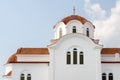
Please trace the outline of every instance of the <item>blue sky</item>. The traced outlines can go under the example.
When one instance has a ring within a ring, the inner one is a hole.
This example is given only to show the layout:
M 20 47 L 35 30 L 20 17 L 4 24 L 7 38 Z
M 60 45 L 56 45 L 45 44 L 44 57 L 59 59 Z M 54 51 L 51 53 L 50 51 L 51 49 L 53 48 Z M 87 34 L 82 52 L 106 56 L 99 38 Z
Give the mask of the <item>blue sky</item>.
M 50 40 L 54 38 L 53 27 L 55 24 L 63 18 L 65 17 L 73 14 L 73 6 L 77 7 L 76 8 L 76 14 L 84 17 L 95 24 L 97 32 L 94 33 L 96 33 L 95 38 L 100 38 L 101 42 L 104 46 L 104 43 L 106 47 L 115 47 L 116 44 L 118 45 L 116 47 L 120 47 L 120 39 L 118 39 L 120 28 L 118 30 L 118 27 L 120 23 L 116 22 L 120 19 L 119 11 L 120 12 L 119 8 L 120 1 L 116 0 L 52 0 L 54 1 L 48 0 L 0 0 L 0 46 L 0 68 L 1 66 L 0 72 L 0 76 L 4 75 L 3 74 L 3 64 L 5 64 L 8 58 L 14 53 L 15 53 L 18 48 L 23 47 L 46 47 L 49 43 Z M 111 28 L 110 31 L 106 32 L 106 28 L 107 29 L 110 27 Z M 110 20 L 115 20 L 112 24 L 110 21 Z M 110 40 L 110 39 L 113 39 L 112 44 Z M 114 25 L 113 27 L 108 26 L 110 25 Z M 111 24 L 108 25 L 109 21 Z M 114 32 L 116 36 L 113 35 Z M 118 23 L 118 25 L 115 24 Z M 117 20 L 116 18 L 117 16 Z

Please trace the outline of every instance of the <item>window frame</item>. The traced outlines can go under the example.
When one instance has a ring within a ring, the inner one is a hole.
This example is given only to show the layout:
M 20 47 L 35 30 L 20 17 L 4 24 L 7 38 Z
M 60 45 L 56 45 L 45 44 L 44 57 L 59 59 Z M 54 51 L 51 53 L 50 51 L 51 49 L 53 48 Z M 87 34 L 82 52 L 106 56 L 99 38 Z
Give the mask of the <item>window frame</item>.
M 113 80 L 113 73 L 109 73 L 108 76 L 108 80 Z
M 73 64 L 77 64 L 77 48 L 74 48 L 73 51 Z
M 66 62 L 67 64 L 71 64 L 71 52 L 69 51 L 68 50 L 66 58 Z
M 88 27 L 86 30 L 86 36 L 90 37 L 88 36 L 90 36 L 89 29 Z
M 72 33 L 76 33 L 77 32 L 76 27 L 77 26 L 73 26 L 72 31 Z
M 25 80 L 25 75 L 22 73 L 20 76 L 20 80 Z
M 79 54 L 79 64 L 84 64 L 84 54 L 82 50 Z
M 106 80 L 107 78 L 106 77 L 106 73 L 102 73 L 102 80 Z
M 31 74 L 27 74 L 27 80 L 31 80 Z
M 59 31 L 59 38 L 63 37 L 62 36 L 62 28 L 60 28 Z

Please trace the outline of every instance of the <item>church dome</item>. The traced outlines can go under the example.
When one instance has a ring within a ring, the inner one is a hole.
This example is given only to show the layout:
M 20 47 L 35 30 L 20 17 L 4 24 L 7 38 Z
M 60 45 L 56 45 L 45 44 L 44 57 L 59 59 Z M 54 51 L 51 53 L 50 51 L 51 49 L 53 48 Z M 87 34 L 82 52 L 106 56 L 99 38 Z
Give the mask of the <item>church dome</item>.
M 58 39 L 67 34 L 74 33 L 79 33 L 83 34 L 92 39 L 94 39 L 94 32 L 95 26 L 88 20 L 83 17 L 82 17 L 78 15 L 69 15 L 71 16 L 64 17 L 64 18 L 60 20 L 61 21 L 57 23 L 54 27 L 54 31 L 55 35 L 54 34 L 55 38 L 53 39 Z
M 76 15 L 70 15 L 72 16 L 68 16 L 62 19 L 61 22 L 64 22 L 66 24 L 71 20 L 77 20 L 81 22 L 83 24 L 89 21 L 86 20 L 86 19 L 80 16 Z

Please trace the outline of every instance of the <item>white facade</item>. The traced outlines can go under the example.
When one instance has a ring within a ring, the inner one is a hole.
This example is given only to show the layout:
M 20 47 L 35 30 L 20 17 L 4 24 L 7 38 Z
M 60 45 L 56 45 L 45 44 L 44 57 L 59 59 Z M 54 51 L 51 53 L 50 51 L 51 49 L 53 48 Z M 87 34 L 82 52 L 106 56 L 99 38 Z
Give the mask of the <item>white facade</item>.
M 53 39 L 51 44 L 46 48 L 22 48 L 18 49 L 16 53 L 10 57 L 5 65 L 5 73 L 3 77 L 3 80 L 119 80 L 120 78 L 120 48 L 106 48 L 106 49 L 101 46 L 98 41 L 94 39 L 94 32 L 95 26 L 90 22 L 84 18 L 80 16 L 76 15 L 72 15 L 64 18 L 54 26 L 54 39 Z
M 17 63 L 15 64 L 16 63 L 12 64 L 12 74 L 10 78 L 5 78 L 5 80 L 18 80 L 19 79 L 20 80 L 20 75 L 23 74 L 24 74 L 25 78 L 25 80 L 27 80 L 27 75 L 30 74 L 31 74 L 31 80 L 37 80 L 41 78 L 44 80 L 48 80 L 49 76 L 48 78 L 49 74 L 48 76 L 49 73 L 48 70 L 49 72 L 48 68 L 49 70 L 48 64 L 39 64 L 35 63 L 37 64 L 33 63 L 23 63 L 21 64 Z
M 102 73 L 106 73 L 106 76 L 107 80 L 109 80 L 109 74 L 112 73 L 113 75 L 113 80 L 119 80 L 120 78 L 119 74 L 120 76 L 120 63 L 103 63 L 102 66 Z
M 86 80 L 88 79 L 93 80 L 101 80 L 101 65 L 100 52 L 102 48 L 100 45 L 95 44 L 92 40 L 85 36 L 81 34 L 77 33 L 75 34 L 69 34 L 61 38 L 56 44 L 52 45 L 51 45 L 48 47 L 51 54 L 50 55 L 51 60 L 50 58 L 50 60 L 51 64 L 50 62 L 51 73 L 50 71 L 51 77 L 50 75 L 51 79 L 49 80 L 73 80 L 73 79 L 77 80 L 81 79 Z M 66 58 L 68 50 L 69 51 L 71 52 L 71 64 L 67 64 L 66 62 Z M 77 50 L 77 64 L 74 64 L 73 53 L 73 49 L 76 48 Z M 83 64 L 80 64 L 80 56 L 79 58 L 80 52 L 83 52 L 84 60 Z

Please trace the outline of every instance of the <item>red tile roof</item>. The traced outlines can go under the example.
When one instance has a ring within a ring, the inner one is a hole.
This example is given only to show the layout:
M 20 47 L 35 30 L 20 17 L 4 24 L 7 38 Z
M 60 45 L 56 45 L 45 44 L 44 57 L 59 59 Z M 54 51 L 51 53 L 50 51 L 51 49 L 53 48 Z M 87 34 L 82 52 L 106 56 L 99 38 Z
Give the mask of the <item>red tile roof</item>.
M 101 54 L 111 54 L 120 53 L 120 48 L 103 48 L 101 52 Z
M 18 49 L 16 54 L 49 54 L 48 48 L 20 48 Z
M 49 55 L 49 53 L 48 48 L 19 48 L 15 54 L 14 54 L 10 57 L 9 58 L 7 62 L 7 64 L 10 63 L 17 63 L 17 58 L 16 54 L 37 54 L 44 55 L 42 54 Z
M 16 54 L 14 54 L 10 57 L 9 58 L 7 62 L 7 64 L 13 62 L 17 62 L 17 58 Z
M 37 62 L 38 61 L 34 62 L 28 62 L 24 61 L 20 61 L 18 62 L 13 62 L 14 63 L 36 63 L 34 64 L 38 63 L 47 64 L 49 64 L 49 61 L 45 61 L 47 62 L 44 61 L 40 62 L 41 61 Z M 11 62 L 11 63 L 12 63 L 12 62 Z
M 62 19 L 60 22 L 64 22 L 62 23 L 66 24 L 71 20 L 77 20 L 81 22 L 83 24 L 87 22 L 88 22 L 92 23 L 86 19 L 85 18 L 78 15 L 70 15 L 72 16 L 68 16 Z M 95 28 L 94 24 L 93 27 Z M 52 27 L 55 28 L 55 27 L 56 26 Z
M 68 16 L 61 20 L 62 23 L 63 21 L 66 25 L 70 20 L 77 20 L 81 22 L 83 24 L 89 21 L 86 20 L 86 19 L 80 16 L 76 15 L 70 15 L 72 16 Z

